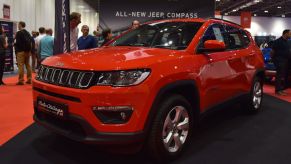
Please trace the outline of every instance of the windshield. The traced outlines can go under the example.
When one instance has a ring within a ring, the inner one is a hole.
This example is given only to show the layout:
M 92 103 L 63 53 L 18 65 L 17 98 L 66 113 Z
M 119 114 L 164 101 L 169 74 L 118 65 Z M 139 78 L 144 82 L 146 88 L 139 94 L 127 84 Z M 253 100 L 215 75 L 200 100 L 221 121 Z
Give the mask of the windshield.
M 179 50 L 184 49 L 188 46 L 199 29 L 203 23 L 195 22 L 163 22 L 161 23 L 157 23 L 147 24 L 143 25 L 136 29 L 125 34 L 113 42 L 110 46 L 135 46 L 152 47 L 172 49 Z

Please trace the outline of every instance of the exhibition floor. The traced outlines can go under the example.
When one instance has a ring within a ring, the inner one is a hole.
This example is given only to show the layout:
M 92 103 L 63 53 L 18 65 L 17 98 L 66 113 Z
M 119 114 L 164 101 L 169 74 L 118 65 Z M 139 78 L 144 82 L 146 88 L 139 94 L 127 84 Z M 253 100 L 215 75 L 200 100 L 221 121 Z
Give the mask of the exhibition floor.
M 268 95 L 274 92 L 273 87 L 267 84 L 264 88 L 266 93 L 264 98 L 263 107 L 263 111 L 256 115 L 247 115 L 236 105 L 223 110 L 220 110 L 209 115 L 202 120 L 196 136 L 192 138 L 191 144 L 186 151 L 175 163 L 195 163 L 220 164 L 230 163 L 234 164 L 253 163 L 261 163 L 270 164 L 277 163 L 284 164 L 290 163 L 291 159 L 291 152 L 289 151 L 291 144 L 290 138 L 291 134 L 290 128 L 291 122 L 291 96 L 281 96 L 284 100 Z M 16 86 L 17 77 L 10 77 L 3 80 L 8 84 L 5 86 L 0 86 L 0 130 L 1 134 L 0 139 L 0 164 L 13 163 L 53 163 L 137 163 L 151 163 L 142 152 L 134 155 L 124 155 L 106 152 L 99 146 L 95 146 L 78 143 L 56 135 L 39 126 L 32 121 L 32 114 L 31 85 Z M 287 90 L 291 95 L 291 89 Z

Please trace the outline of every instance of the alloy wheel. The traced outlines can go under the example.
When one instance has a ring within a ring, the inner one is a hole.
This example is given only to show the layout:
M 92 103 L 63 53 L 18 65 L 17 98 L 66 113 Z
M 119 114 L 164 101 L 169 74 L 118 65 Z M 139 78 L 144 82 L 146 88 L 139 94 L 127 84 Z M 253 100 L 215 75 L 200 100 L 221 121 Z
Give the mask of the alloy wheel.
M 261 104 L 262 98 L 262 93 L 263 95 L 262 91 L 262 87 L 260 82 L 258 81 L 254 84 L 253 95 L 253 105 L 254 109 L 257 109 L 255 110 L 259 109 L 259 108 Z
M 182 106 L 174 106 L 167 115 L 163 125 L 163 130 L 162 134 L 163 138 L 163 143 L 167 151 L 173 153 L 179 151 L 185 142 L 188 136 L 189 130 L 189 115 L 187 109 Z

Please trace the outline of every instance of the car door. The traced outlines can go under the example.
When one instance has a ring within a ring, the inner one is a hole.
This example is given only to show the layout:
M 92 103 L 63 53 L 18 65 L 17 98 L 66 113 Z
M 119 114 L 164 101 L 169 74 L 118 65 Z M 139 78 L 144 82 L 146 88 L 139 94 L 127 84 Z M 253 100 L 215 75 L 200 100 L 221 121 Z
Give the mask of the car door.
M 200 53 L 197 54 L 202 56 L 208 60 L 208 63 L 202 67 L 199 76 L 201 83 L 201 98 L 202 104 L 205 104 L 206 109 L 223 102 L 229 99 L 232 94 L 230 90 L 232 84 L 231 78 L 233 77 L 234 71 L 229 65 L 228 59 L 232 56 L 229 52 L 225 51 L 208 52 Z M 213 24 L 209 26 L 202 37 L 198 46 L 198 50 L 204 47 L 204 42 L 208 40 L 217 40 L 225 42 L 225 27 L 221 24 Z
M 246 76 L 246 71 L 249 69 L 247 64 L 251 57 L 255 55 L 255 51 L 250 47 L 249 48 L 250 42 L 250 41 L 247 34 L 242 30 L 238 28 L 229 25 L 225 25 L 226 31 L 225 39 L 226 43 L 227 49 L 226 51 L 231 54 L 227 61 L 229 66 L 232 70 L 233 75 L 230 79 L 232 84 L 229 89 L 231 96 L 235 97 L 245 93 L 245 89 L 248 84 L 248 76 Z

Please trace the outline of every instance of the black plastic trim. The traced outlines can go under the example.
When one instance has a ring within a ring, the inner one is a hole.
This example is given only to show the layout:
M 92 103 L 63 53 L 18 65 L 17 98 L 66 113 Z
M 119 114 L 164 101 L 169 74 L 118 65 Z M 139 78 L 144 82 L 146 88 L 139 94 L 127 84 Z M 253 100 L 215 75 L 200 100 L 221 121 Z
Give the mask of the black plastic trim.
M 81 101 L 81 99 L 74 97 L 60 94 L 52 92 L 45 90 L 35 87 L 33 87 L 33 91 L 34 90 L 44 94 L 55 97 L 67 100 L 80 103 Z
M 83 119 L 80 117 L 75 115 L 71 115 L 63 122 L 73 121 L 79 125 L 82 129 L 84 132 L 84 134 L 79 134 L 75 133 L 69 129 L 62 128 L 47 121 L 42 119 L 38 116 L 40 113 L 47 116 L 49 116 L 44 113 L 39 111 L 38 112 L 36 107 L 35 109 L 35 113 L 33 117 L 34 120 L 39 124 L 52 131 L 71 139 L 80 142 L 92 144 L 100 144 L 100 145 L 104 144 L 121 145 L 133 143 L 139 143 L 143 141 L 144 139 L 144 135 L 143 131 L 138 132 L 122 133 L 110 133 L 98 132 L 90 125 Z

